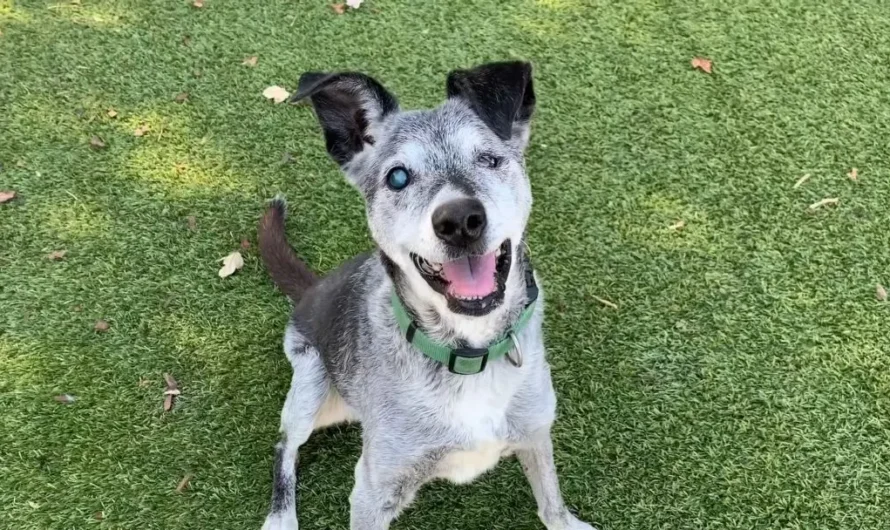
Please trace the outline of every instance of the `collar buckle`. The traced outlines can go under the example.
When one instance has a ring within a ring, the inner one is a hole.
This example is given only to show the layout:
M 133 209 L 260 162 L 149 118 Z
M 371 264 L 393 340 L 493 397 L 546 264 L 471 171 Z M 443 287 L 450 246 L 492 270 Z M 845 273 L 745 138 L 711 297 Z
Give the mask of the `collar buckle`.
M 451 373 L 462 375 L 472 375 L 480 373 L 485 369 L 489 355 L 489 348 L 456 348 L 451 350 L 448 362 L 448 368 Z

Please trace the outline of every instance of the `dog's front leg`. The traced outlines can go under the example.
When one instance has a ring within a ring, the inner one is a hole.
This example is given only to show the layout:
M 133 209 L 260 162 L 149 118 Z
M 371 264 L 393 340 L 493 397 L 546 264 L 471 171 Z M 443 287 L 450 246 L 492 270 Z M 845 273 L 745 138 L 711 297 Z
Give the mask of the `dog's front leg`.
M 351 507 L 351 530 L 387 530 L 392 522 L 413 500 L 417 491 L 431 476 L 439 459 L 437 455 L 429 453 L 410 456 L 391 446 L 385 448 L 366 445 L 355 471 L 355 485 L 350 497 Z
M 558 479 L 553 457 L 552 444 L 549 429 L 542 429 L 532 435 L 531 439 L 515 453 L 532 488 L 538 507 L 538 515 L 548 530 L 595 530 L 592 526 L 579 520 L 570 513 L 563 500 L 559 487 Z

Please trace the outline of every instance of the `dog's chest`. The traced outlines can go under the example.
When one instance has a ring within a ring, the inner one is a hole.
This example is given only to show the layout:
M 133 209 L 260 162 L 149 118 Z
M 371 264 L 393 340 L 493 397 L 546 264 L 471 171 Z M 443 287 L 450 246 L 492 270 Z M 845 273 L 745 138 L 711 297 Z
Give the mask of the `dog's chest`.
M 447 406 L 442 409 L 443 418 L 458 442 L 457 447 L 444 456 L 437 467 L 436 476 L 458 483 L 469 482 L 495 466 L 502 457 L 510 453 L 509 445 L 506 439 L 508 410 L 518 379 L 498 377 L 493 377 L 486 382 L 480 378 L 462 388 L 462 391 L 452 395 Z

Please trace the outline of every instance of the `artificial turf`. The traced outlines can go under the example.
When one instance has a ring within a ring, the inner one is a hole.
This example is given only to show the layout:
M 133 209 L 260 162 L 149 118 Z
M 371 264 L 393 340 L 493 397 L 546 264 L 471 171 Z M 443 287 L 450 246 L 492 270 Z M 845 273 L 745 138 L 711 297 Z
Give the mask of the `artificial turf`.
M 0 206 L 0 529 L 259 529 L 267 504 L 278 417 L 290 375 L 279 344 L 289 305 L 268 281 L 252 244 L 243 271 L 222 281 L 217 260 L 250 240 L 265 199 L 284 191 L 292 205 L 289 236 L 313 268 L 322 272 L 370 246 L 360 200 L 326 157 L 320 133 L 309 108 L 271 104 L 260 95 L 269 84 L 289 87 L 304 70 L 356 69 L 373 74 L 399 96 L 405 108 L 440 102 L 448 70 L 503 58 L 528 58 L 535 63 L 538 110 L 527 162 L 537 200 L 528 240 L 548 293 L 548 341 L 560 403 L 554 437 L 564 494 L 573 508 L 605 529 L 874 529 L 890 527 L 890 304 L 877 301 L 874 286 L 890 284 L 890 15 L 882 0 L 776 1 L 541 0 L 435 2 L 368 0 L 357 10 L 338 16 L 325 1 L 258 1 L 153 2 L 133 0 L 16 1 L 0 3 L 0 190 L 16 190 L 17 198 Z M 437 483 L 425 488 L 394 528 L 538 529 L 532 495 L 512 460 L 468 487 Z M 361 448 L 358 428 L 346 427 L 315 435 L 302 453 L 301 529 L 346 528 L 353 467 Z M 171 413 L 162 411 L 163 373 L 175 375 L 183 391 Z M 714 59 L 710 76 L 689 66 L 697 54 Z M 839 204 L 811 210 L 810 203 L 838 197 Z M 78 399 L 67 406 L 52 399 L 64 392 Z M 187 473 L 194 476 L 181 494 L 174 489 Z M 111 325 L 105 334 L 92 329 L 100 318 Z M 259 58 L 255 69 L 240 63 L 251 54 Z M 59 262 L 45 257 L 58 249 L 68 252 Z M 91 149 L 94 134 L 107 146 Z

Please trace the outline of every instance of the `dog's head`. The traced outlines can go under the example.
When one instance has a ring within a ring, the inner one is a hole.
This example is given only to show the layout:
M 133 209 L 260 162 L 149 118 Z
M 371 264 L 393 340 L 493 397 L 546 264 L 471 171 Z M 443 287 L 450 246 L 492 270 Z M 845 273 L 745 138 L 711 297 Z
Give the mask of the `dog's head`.
M 530 64 L 519 62 L 486 64 L 473 69 L 452 71 L 447 78 L 447 101 L 432 110 L 401 111 L 395 97 L 374 79 L 359 73 L 303 74 L 293 100 L 310 98 L 322 127 L 328 152 L 365 198 L 370 229 L 382 251 L 418 294 L 443 297 L 447 308 L 458 314 L 484 315 L 501 305 L 522 241 L 532 202 L 523 156 L 529 135 L 529 124 L 535 103 Z

